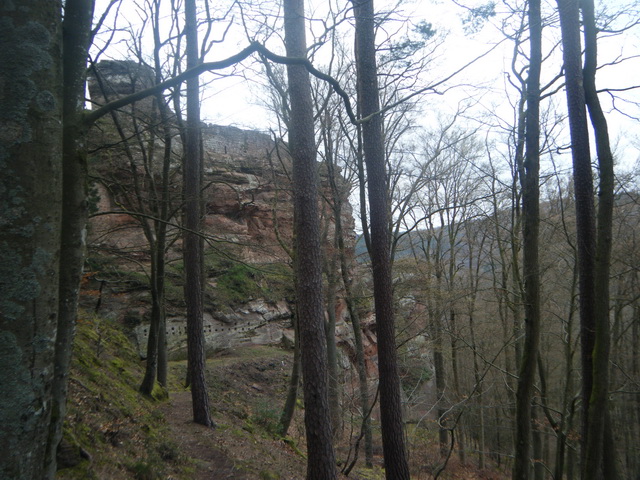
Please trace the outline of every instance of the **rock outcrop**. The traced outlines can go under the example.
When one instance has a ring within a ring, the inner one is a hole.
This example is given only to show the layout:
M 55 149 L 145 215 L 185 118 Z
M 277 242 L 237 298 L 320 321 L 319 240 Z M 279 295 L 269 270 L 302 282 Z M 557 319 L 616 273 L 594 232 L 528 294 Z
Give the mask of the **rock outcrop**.
M 216 350 L 249 343 L 264 344 L 292 343 L 290 252 L 293 235 L 293 213 L 290 198 L 290 162 L 286 145 L 264 133 L 217 125 L 203 125 L 204 177 L 203 203 L 204 207 L 203 230 L 206 236 L 206 263 L 205 334 L 208 349 Z M 170 179 L 168 201 L 175 214 L 169 219 L 167 260 L 167 336 L 170 353 L 175 357 L 183 355 L 186 342 L 181 273 L 180 206 L 181 146 L 179 120 L 172 114 L 170 130 L 163 130 L 156 107 L 157 100 L 148 99 L 99 123 L 91 134 L 92 153 L 90 161 L 94 182 L 92 186 L 94 215 L 89 224 L 90 269 L 85 290 L 86 307 L 99 308 L 130 326 L 138 344 L 141 356 L 145 356 L 150 295 L 144 281 L 150 267 L 149 235 L 140 219 L 158 221 L 143 205 L 159 201 L 158 187 L 167 132 L 171 135 Z M 98 64 L 101 81 L 91 76 L 89 85 L 95 103 L 104 103 L 104 98 L 112 99 L 153 83 L 152 72 L 133 63 L 109 61 Z M 349 325 L 345 324 L 346 310 L 342 299 L 337 298 L 338 334 L 347 358 L 353 349 Z M 350 233 L 348 244 L 354 246 L 353 220 L 347 199 L 343 198 L 343 224 Z M 333 221 L 327 204 L 323 204 L 328 246 L 332 244 Z M 375 334 L 366 336 L 371 355 L 375 355 Z M 322 175 L 324 192 L 329 194 L 329 181 Z

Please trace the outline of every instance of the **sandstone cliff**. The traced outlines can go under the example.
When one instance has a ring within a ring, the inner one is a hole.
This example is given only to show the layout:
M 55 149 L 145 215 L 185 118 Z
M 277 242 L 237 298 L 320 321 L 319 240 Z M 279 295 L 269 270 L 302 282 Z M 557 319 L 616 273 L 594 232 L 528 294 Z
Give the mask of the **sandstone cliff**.
M 230 348 L 244 344 L 291 343 L 293 336 L 291 325 L 292 279 L 290 265 L 293 215 L 290 199 L 290 163 L 285 144 L 264 133 L 217 125 L 203 125 L 204 191 L 205 274 L 207 278 L 205 302 L 205 330 L 207 345 L 210 349 Z M 157 106 L 159 99 L 148 99 L 98 123 L 90 137 L 91 147 L 92 194 L 94 214 L 90 221 L 88 274 L 85 291 L 85 306 L 109 312 L 112 317 L 129 325 L 135 333 L 141 356 L 145 351 L 150 295 L 147 286 L 151 252 L 149 247 L 161 200 L 168 204 L 167 292 L 166 296 L 168 345 L 174 358 L 183 354 L 186 341 L 182 284 L 180 224 L 181 207 L 181 155 L 180 118 L 170 111 L 170 128 L 163 130 Z M 110 62 L 99 63 L 100 75 L 90 77 L 90 91 L 95 103 L 101 103 L 153 83 L 153 71 L 130 62 Z M 337 298 L 338 338 L 348 359 L 353 350 L 349 325 L 345 323 L 346 314 L 343 299 Z M 333 226 L 329 205 L 322 199 L 327 261 L 336 261 L 331 250 Z M 348 231 L 350 249 L 354 246 L 353 220 L 347 199 L 343 198 L 343 222 Z M 163 168 L 168 173 L 167 196 L 163 197 L 159 189 Z M 368 329 L 366 337 L 370 354 L 375 357 L 375 335 Z M 325 197 L 330 199 L 328 182 L 319 164 Z M 165 157 L 167 144 L 172 151 Z

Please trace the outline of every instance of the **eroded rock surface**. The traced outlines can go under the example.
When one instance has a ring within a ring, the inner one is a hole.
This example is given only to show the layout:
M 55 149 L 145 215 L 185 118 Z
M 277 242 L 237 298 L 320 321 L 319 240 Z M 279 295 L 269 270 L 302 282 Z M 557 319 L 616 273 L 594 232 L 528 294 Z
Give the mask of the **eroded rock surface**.
M 293 235 L 290 174 L 291 166 L 286 144 L 262 132 L 243 130 L 235 127 L 203 124 L 202 134 L 204 153 L 203 228 L 206 239 L 205 336 L 208 350 L 216 350 L 249 344 L 289 344 L 293 342 L 291 295 L 292 285 L 290 253 Z M 160 128 L 158 111 L 153 99 L 146 99 L 116 114 L 116 118 L 104 118 L 91 133 L 92 207 L 98 215 L 91 218 L 89 232 L 90 266 L 85 287 L 85 307 L 98 308 L 132 328 L 141 356 L 145 356 L 151 298 L 147 284 L 151 258 L 148 237 L 140 220 L 154 218 L 153 201 L 157 202 L 166 131 Z M 169 207 L 176 212 L 169 221 L 167 258 L 166 331 L 170 353 L 174 358 L 183 355 L 186 346 L 185 319 L 182 297 L 180 219 L 182 146 L 178 120 L 172 114 Z M 132 62 L 100 62 L 89 79 L 89 88 L 95 103 L 101 104 L 153 84 L 153 72 Z M 344 302 L 338 298 L 337 328 L 347 359 L 352 349 Z M 349 246 L 354 245 L 353 220 L 347 198 L 343 198 L 343 226 L 350 233 Z M 332 245 L 333 221 L 327 201 L 321 199 L 328 247 Z M 320 170 L 325 199 L 330 197 L 328 179 Z M 121 132 L 132 139 L 137 134 L 136 140 L 123 143 Z M 366 339 L 372 349 L 375 336 Z M 97 82 L 96 71 L 102 80 Z

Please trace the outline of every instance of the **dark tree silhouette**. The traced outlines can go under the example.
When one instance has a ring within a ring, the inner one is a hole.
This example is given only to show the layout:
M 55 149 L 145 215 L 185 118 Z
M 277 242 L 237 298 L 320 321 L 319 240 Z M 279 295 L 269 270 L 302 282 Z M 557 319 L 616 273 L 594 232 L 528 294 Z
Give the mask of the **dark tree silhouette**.
M 58 321 L 54 365 L 54 380 L 52 392 L 52 418 L 46 460 L 47 475 L 53 477 L 55 473 L 57 448 L 61 439 L 66 407 L 68 377 L 77 312 L 79 288 L 84 260 L 85 238 L 85 228 L 88 214 L 86 198 L 87 165 L 86 153 L 82 147 L 87 129 L 82 122 L 81 112 L 77 107 L 84 101 L 87 52 L 92 40 L 91 30 L 94 10 L 94 0 L 69 0 L 64 4 L 65 12 L 63 26 L 63 91 L 62 110 L 63 132 L 63 156 L 62 211 Z
M 516 397 L 516 427 L 515 460 L 513 475 L 513 480 L 528 480 L 530 471 L 531 430 L 532 424 L 532 408 L 531 404 L 534 391 L 541 321 L 540 304 L 539 237 L 540 212 L 539 197 L 539 146 L 540 128 L 539 124 L 540 84 L 542 31 L 540 0 L 530 0 L 528 6 L 530 41 L 529 73 L 526 92 L 525 141 L 526 151 L 523 164 L 518 166 L 522 190 L 523 258 L 525 332 Z

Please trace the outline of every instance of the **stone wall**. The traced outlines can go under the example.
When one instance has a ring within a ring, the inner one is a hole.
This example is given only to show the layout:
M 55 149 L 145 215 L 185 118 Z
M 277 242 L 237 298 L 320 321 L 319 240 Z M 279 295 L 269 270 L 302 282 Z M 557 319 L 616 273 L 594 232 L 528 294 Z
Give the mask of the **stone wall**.
M 213 155 L 219 160 L 225 159 L 232 161 L 239 158 L 244 159 L 250 158 L 263 163 L 267 163 L 267 156 L 274 148 L 274 141 L 268 134 L 256 131 L 244 130 L 232 126 L 210 125 L 205 125 L 202 130 L 204 149 L 208 154 Z
M 288 305 L 284 301 L 270 304 L 261 300 L 252 300 L 232 314 L 224 314 L 217 312 L 204 314 L 204 332 L 206 348 L 210 351 L 216 351 L 249 344 L 261 345 L 286 344 L 293 343 L 294 332 L 291 323 L 292 315 Z M 168 349 L 170 358 L 177 358 L 184 357 L 186 346 L 186 319 L 182 317 L 174 317 L 167 320 L 166 332 Z M 136 341 L 141 358 L 145 358 L 149 326 L 143 323 L 134 329 Z

